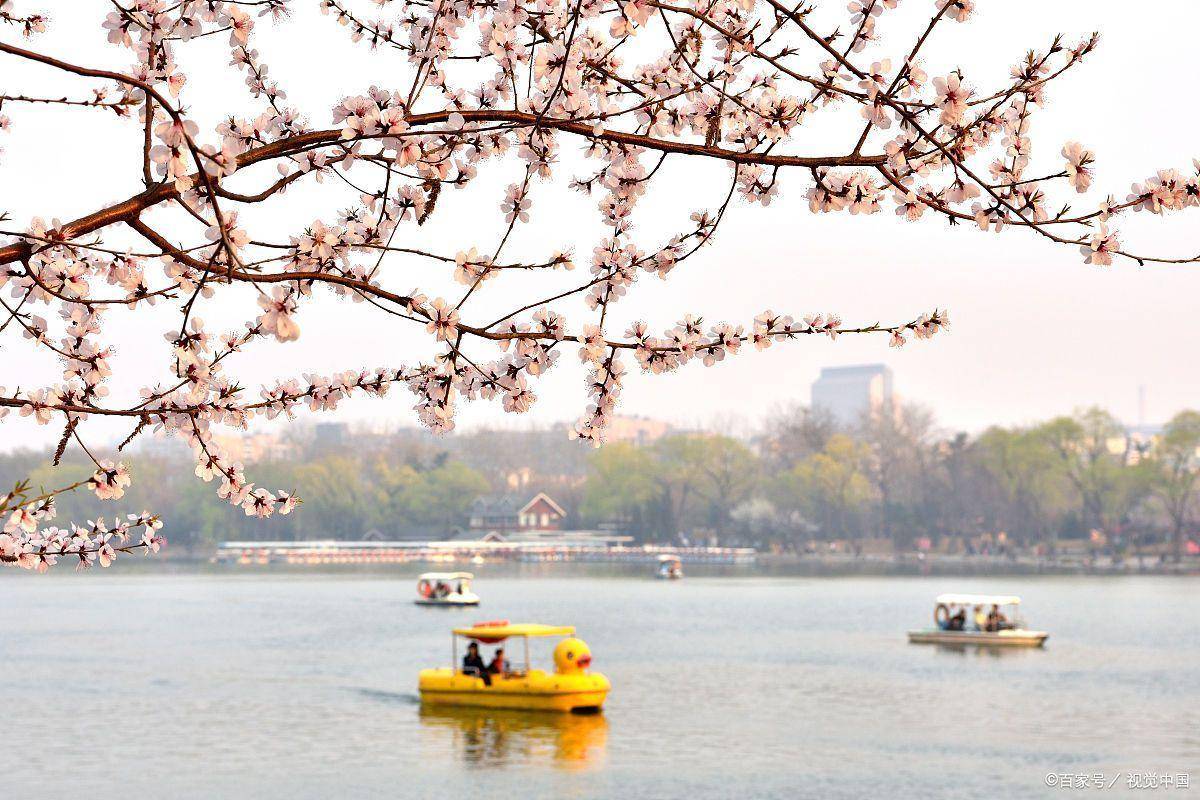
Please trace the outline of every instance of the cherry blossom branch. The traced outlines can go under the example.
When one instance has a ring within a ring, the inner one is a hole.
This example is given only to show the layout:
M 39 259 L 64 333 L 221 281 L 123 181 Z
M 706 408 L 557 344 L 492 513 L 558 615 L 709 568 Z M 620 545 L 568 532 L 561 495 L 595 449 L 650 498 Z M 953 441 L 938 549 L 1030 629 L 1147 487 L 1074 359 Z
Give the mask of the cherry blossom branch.
M 452 431 L 459 402 L 497 402 L 507 413 L 526 413 L 537 401 L 537 386 L 570 349 L 587 370 L 587 405 L 571 435 L 598 444 L 620 400 L 627 368 L 662 373 L 811 335 L 880 335 L 896 346 L 940 332 L 949 321 L 940 309 L 903 323 L 848 326 L 831 314 L 795 318 L 767 311 L 745 325 L 707 322 L 691 314 L 656 334 L 641 321 L 613 336 L 613 310 L 650 277 L 664 279 L 711 243 L 736 205 L 767 205 L 798 180 L 814 213 L 877 214 L 887 207 L 910 222 L 930 214 L 990 231 L 1024 227 L 1051 244 L 1079 248 L 1088 263 L 1195 263 L 1200 256 L 1148 256 L 1122 244 L 1113 223 L 1121 213 L 1178 211 L 1200 205 L 1200 176 L 1162 169 L 1120 200 L 1110 197 L 1076 211 L 1052 198 L 1057 187 L 1085 194 L 1093 184 L 1096 155 L 1077 141 L 1055 144 L 1060 166 L 1031 170 L 1032 125 L 1046 104 L 1046 87 L 1093 52 L 1096 36 L 1069 47 L 1056 35 L 1044 51 L 1030 51 L 991 89 L 974 86 L 958 66 L 931 78 L 927 44 L 975 15 L 975 0 L 928 0 L 912 39 L 897 47 L 884 40 L 881 21 L 897 15 L 898 0 L 854 0 L 836 31 L 818 34 L 811 6 L 771 0 L 537 0 L 414 0 L 392 21 L 368 22 L 346 0 L 318 0 L 319 8 L 352 39 L 390 57 L 384 72 L 390 85 L 353 88 L 331 109 L 295 109 L 257 46 L 257 25 L 287 20 L 290 0 L 188 0 L 166 3 L 110 1 L 103 35 L 132 59 L 126 71 L 96 68 L 0 40 L 6 75 L 23 62 L 99 84 L 88 101 L 24 86 L 0 93 L 0 110 L 112 111 L 137 151 L 140 171 L 127 198 L 65 222 L 34 217 L 0 236 L 0 281 L 14 301 L 1 300 L 0 335 L 21 336 L 63 369 L 60 384 L 0 390 L 0 411 L 63 427 L 56 456 L 74 440 L 98 469 L 88 485 L 102 499 L 122 493 L 129 472 L 84 440 L 92 417 L 128 418 L 134 427 L 123 444 L 150 428 L 191 446 L 201 479 L 217 481 L 220 498 L 260 518 L 293 510 L 299 498 L 255 485 L 218 445 L 213 431 L 293 414 L 297 407 L 330 412 L 351 395 L 385 396 L 398 384 L 414 394 L 416 417 L 436 431 Z M 234 373 L 239 354 L 270 338 L 287 343 L 301 337 L 301 310 L 330 296 L 363 304 L 362 325 L 403 324 L 426 334 L 433 350 L 406 360 L 414 365 L 263 381 L 252 399 Z M 112 349 L 102 337 L 109 316 L 136 313 L 161 302 L 179 310 L 163 378 L 123 408 L 108 402 Z M 542 186 L 561 177 L 571 146 L 587 165 L 567 183 L 593 201 L 604 235 L 588 244 L 567 233 L 568 250 L 538 242 L 533 254 L 506 255 L 544 215 Z M 643 240 L 635 224 L 648 191 L 669 181 L 667 163 L 729 165 L 728 177 L 711 181 L 716 196 L 679 228 Z M 512 176 L 497 211 L 504 219 L 495 242 L 472 241 L 470 224 L 426 247 L 407 237 L 447 206 L 446 194 L 466 190 L 488 169 Z M 10 562 L 44 568 L 67 553 L 105 563 L 131 545 L 109 530 L 62 531 L 19 519 L 0 542 Z M 258 116 L 204 120 L 189 109 L 192 86 L 208 75 L 182 69 L 181 51 L 205 57 L 200 41 L 228 51 L 229 64 L 243 76 Z M 343 210 L 296 224 L 282 236 L 258 230 L 259 207 L 290 221 L 292 194 L 325 191 Z M 480 299 L 515 271 L 536 276 L 536 287 L 487 322 L 471 321 Z M 805 134 L 809 121 L 822 114 L 850 115 L 849 136 L 831 152 L 811 154 Z M 229 333 L 210 332 L 203 310 L 250 296 L 258 307 Z M 12 0 L 0 0 L 0 23 L 28 38 L 45 29 L 45 16 L 15 14 Z M 462 288 L 449 300 L 421 290 L 435 274 L 449 274 Z M 53 497 L 20 503 L 33 517 Z M 580 267 L 589 274 L 568 282 L 556 274 Z M 132 233 L 138 251 L 121 246 Z M 0 134 L 12 123 L 0 112 Z

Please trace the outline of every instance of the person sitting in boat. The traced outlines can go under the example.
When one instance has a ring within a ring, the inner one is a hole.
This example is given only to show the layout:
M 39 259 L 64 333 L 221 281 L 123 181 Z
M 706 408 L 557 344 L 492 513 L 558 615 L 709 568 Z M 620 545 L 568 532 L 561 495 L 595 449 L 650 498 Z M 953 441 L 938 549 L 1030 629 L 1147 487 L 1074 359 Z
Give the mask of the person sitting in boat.
M 499 647 L 495 652 L 494 658 L 488 666 L 487 670 L 490 674 L 499 675 L 503 675 L 507 673 L 508 669 L 508 664 L 504 656 L 504 651 L 503 647 Z
M 976 605 L 973 610 L 973 620 L 976 631 L 983 631 L 987 630 L 988 621 L 988 617 L 983 610 L 983 606 Z
M 491 686 L 491 676 L 479 652 L 478 644 L 475 642 L 470 642 L 467 648 L 467 652 L 463 660 L 463 674 L 481 677 L 486 685 Z
M 990 632 L 995 632 L 1003 630 L 1008 627 L 1008 623 L 1007 619 L 996 604 L 993 604 L 991 610 L 988 615 L 987 622 L 987 630 Z
M 964 608 L 960 607 L 955 614 L 949 617 L 946 628 L 947 630 L 956 631 L 962 631 L 966 623 L 966 613 Z

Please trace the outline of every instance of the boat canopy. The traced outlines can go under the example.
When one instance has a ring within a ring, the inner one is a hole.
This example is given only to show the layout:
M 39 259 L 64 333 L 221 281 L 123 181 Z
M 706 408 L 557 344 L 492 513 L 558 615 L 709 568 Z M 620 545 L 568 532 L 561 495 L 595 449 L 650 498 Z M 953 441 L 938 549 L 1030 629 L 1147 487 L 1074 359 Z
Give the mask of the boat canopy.
M 665 563 L 677 562 L 681 562 L 681 558 L 677 555 L 671 554 L 661 554 L 658 558 L 659 561 Z
M 1016 605 L 1021 602 L 1019 596 L 1009 595 L 941 594 L 936 599 L 936 603 L 950 605 Z
M 419 581 L 450 580 L 474 580 L 474 574 L 467 572 L 430 572 L 421 574 L 418 578 Z
M 523 623 L 523 624 L 487 625 L 478 625 L 466 628 L 458 628 L 453 630 L 454 634 L 486 643 L 493 643 L 501 641 L 511 636 L 537 637 L 556 636 L 573 636 L 576 629 L 572 626 L 552 626 L 540 624 Z

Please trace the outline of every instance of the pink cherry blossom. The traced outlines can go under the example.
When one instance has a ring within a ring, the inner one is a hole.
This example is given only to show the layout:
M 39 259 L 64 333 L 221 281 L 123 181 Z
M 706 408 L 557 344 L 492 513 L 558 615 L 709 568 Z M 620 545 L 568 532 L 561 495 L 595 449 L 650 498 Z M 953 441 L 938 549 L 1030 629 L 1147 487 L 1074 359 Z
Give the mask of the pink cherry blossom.
M 39 571 L 61 562 L 106 566 L 133 549 L 159 551 L 161 520 L 150 512 L 54 525 L 56 494 L 87 486 L 100 504 L 122 502 L 133 475 L 94 439 L 94 420 L 104 417 L 187 444 L 196 476 L 241 513 L 267 520 L 298 508 L 299 497 L 261 484 L 219 446 L 219 430 L 337 410 L 348 400 L 407 392 L 414 417 L 438 433 L 453 431 L 462 403 L 489 403 L 515 414 L 535 413 L 539 396 L 574 352 L 588 373 L 571 437 L 598 445 L 620 405 L 629 369 L 653 375 L 725 364 L 746 352 L 816 337 L 871 336 L 897 346 L 944 332 L 947 312 L 913 310 L 898 321 L 846 323 L 835 313 L 804 314 L 783 297 L 753 319 L 711 320 L 679 308 L 661 318 L 626 324 L 625 299 L 696 264 L 715 286 L 756 280 L 758 260 L 709 256 L 728 219 L 801 194 L 812 214 L 885 215 L 896 223 L 936 220 L 994 232 L 1023 231 L 1047 246 L 1079 246 L 1088 264 L 1188 260 L 1127 249 L 1108 224 L 1122 212 L 1181 213 L 1200 205 L 1200 169 L 1147 168 L 1127 196 L 1074 210 L 1062 195 L 1087 191 L 1097 180 L 1093 153 L 1074 141 L 1062 146 L 1060 167 L 1042 170 L 1034 121 L 1052 107 L 1050 85 L 1082 64 L 1099 43 L 1095 35 L 1038 49 L 1012 41 L 1016 64 L 980 65 L 990 84 L 970 87 L 957 67 L 952 32 L 977 13 L 975 0 L 853 0 L 830 16 L 753 0 L 680 5 L 639 0 L 523 0 L 405 5 L 388 19 L 369 19 L 343 0 L 321 0 L 322 28 L 264 32 L 300 5 L 293 0 L 136 1 L 97 17 L 96 39 L 119 56 L 93 65 L 49 40 L 35 50 L 5 42 L 1 134 L 20 113 L 32 117 L 25 131 L 56 124 L 86 133 L 98 115 L 128 140 L 115 161 L 83 135 L 76 159 L 132 168 L 95 208 L 63 207 L 3 210 L 17 220 L 0 243 L 0 335 L 45 357 L 50 378 L 4 380 L 0 412 L 49 428 L 61 443 L 82 442 L 95 463 L 91 478 L 34 494 L 28 487 L 0 498 L 0 561 Z M 238 357 L 299 340 L 300 307 L 351 308 L 333 346 L 350 362 L 322 371 L 273 375 L 274 360 Z M 365 51 L 328 101 L 271 58 L 282 40 L 315 63 L 342 63 L 350 46 Z M 153 374 L 136 387 L 108 332 L 113 319 L 162 347 L 161 363 L 135 365 Z M 405 330 L 421 335 L 423 347 L 396 346 L 396 363 L 368 368 L 353 362 L 362 336 L 401 341 Z M 0 36 L 35 36 L 48 20 L 0 0 Z M 822 233 L 822 217 L 779 228 L 764 246 L 780 248 Z M 34 136 L 4 155 L 4 163 L 67 158 Z M 577 220 L 557 207 L 567 188 L 588 197 Z M 519 287 L 522 299 L 501 309 L 496 286 Z M 679 179 L 712 174 L 723 176 L 678 192 Z M 1153 112 L 1121 98 L 1129 114 Z

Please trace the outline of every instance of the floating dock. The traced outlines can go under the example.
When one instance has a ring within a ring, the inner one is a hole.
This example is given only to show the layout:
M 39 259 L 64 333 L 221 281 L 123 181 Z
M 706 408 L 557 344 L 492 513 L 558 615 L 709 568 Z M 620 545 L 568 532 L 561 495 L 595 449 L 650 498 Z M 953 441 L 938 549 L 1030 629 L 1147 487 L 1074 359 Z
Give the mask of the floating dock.
M 286 564 L 293 565 L 425 563 L 515 562 L 658 563 L 661 555 L 675 555 L 686 564 L 746 564 L 754 562 L 757 554 L 754 548 L 700 547 L 649 545 L 604 545 L 576 543 L 461 541 L 433 541 L 427 542 L 314 540 L 310 541 L 233 541 L 221 543 L 213 560 L 218 563 L 241 565 Z

